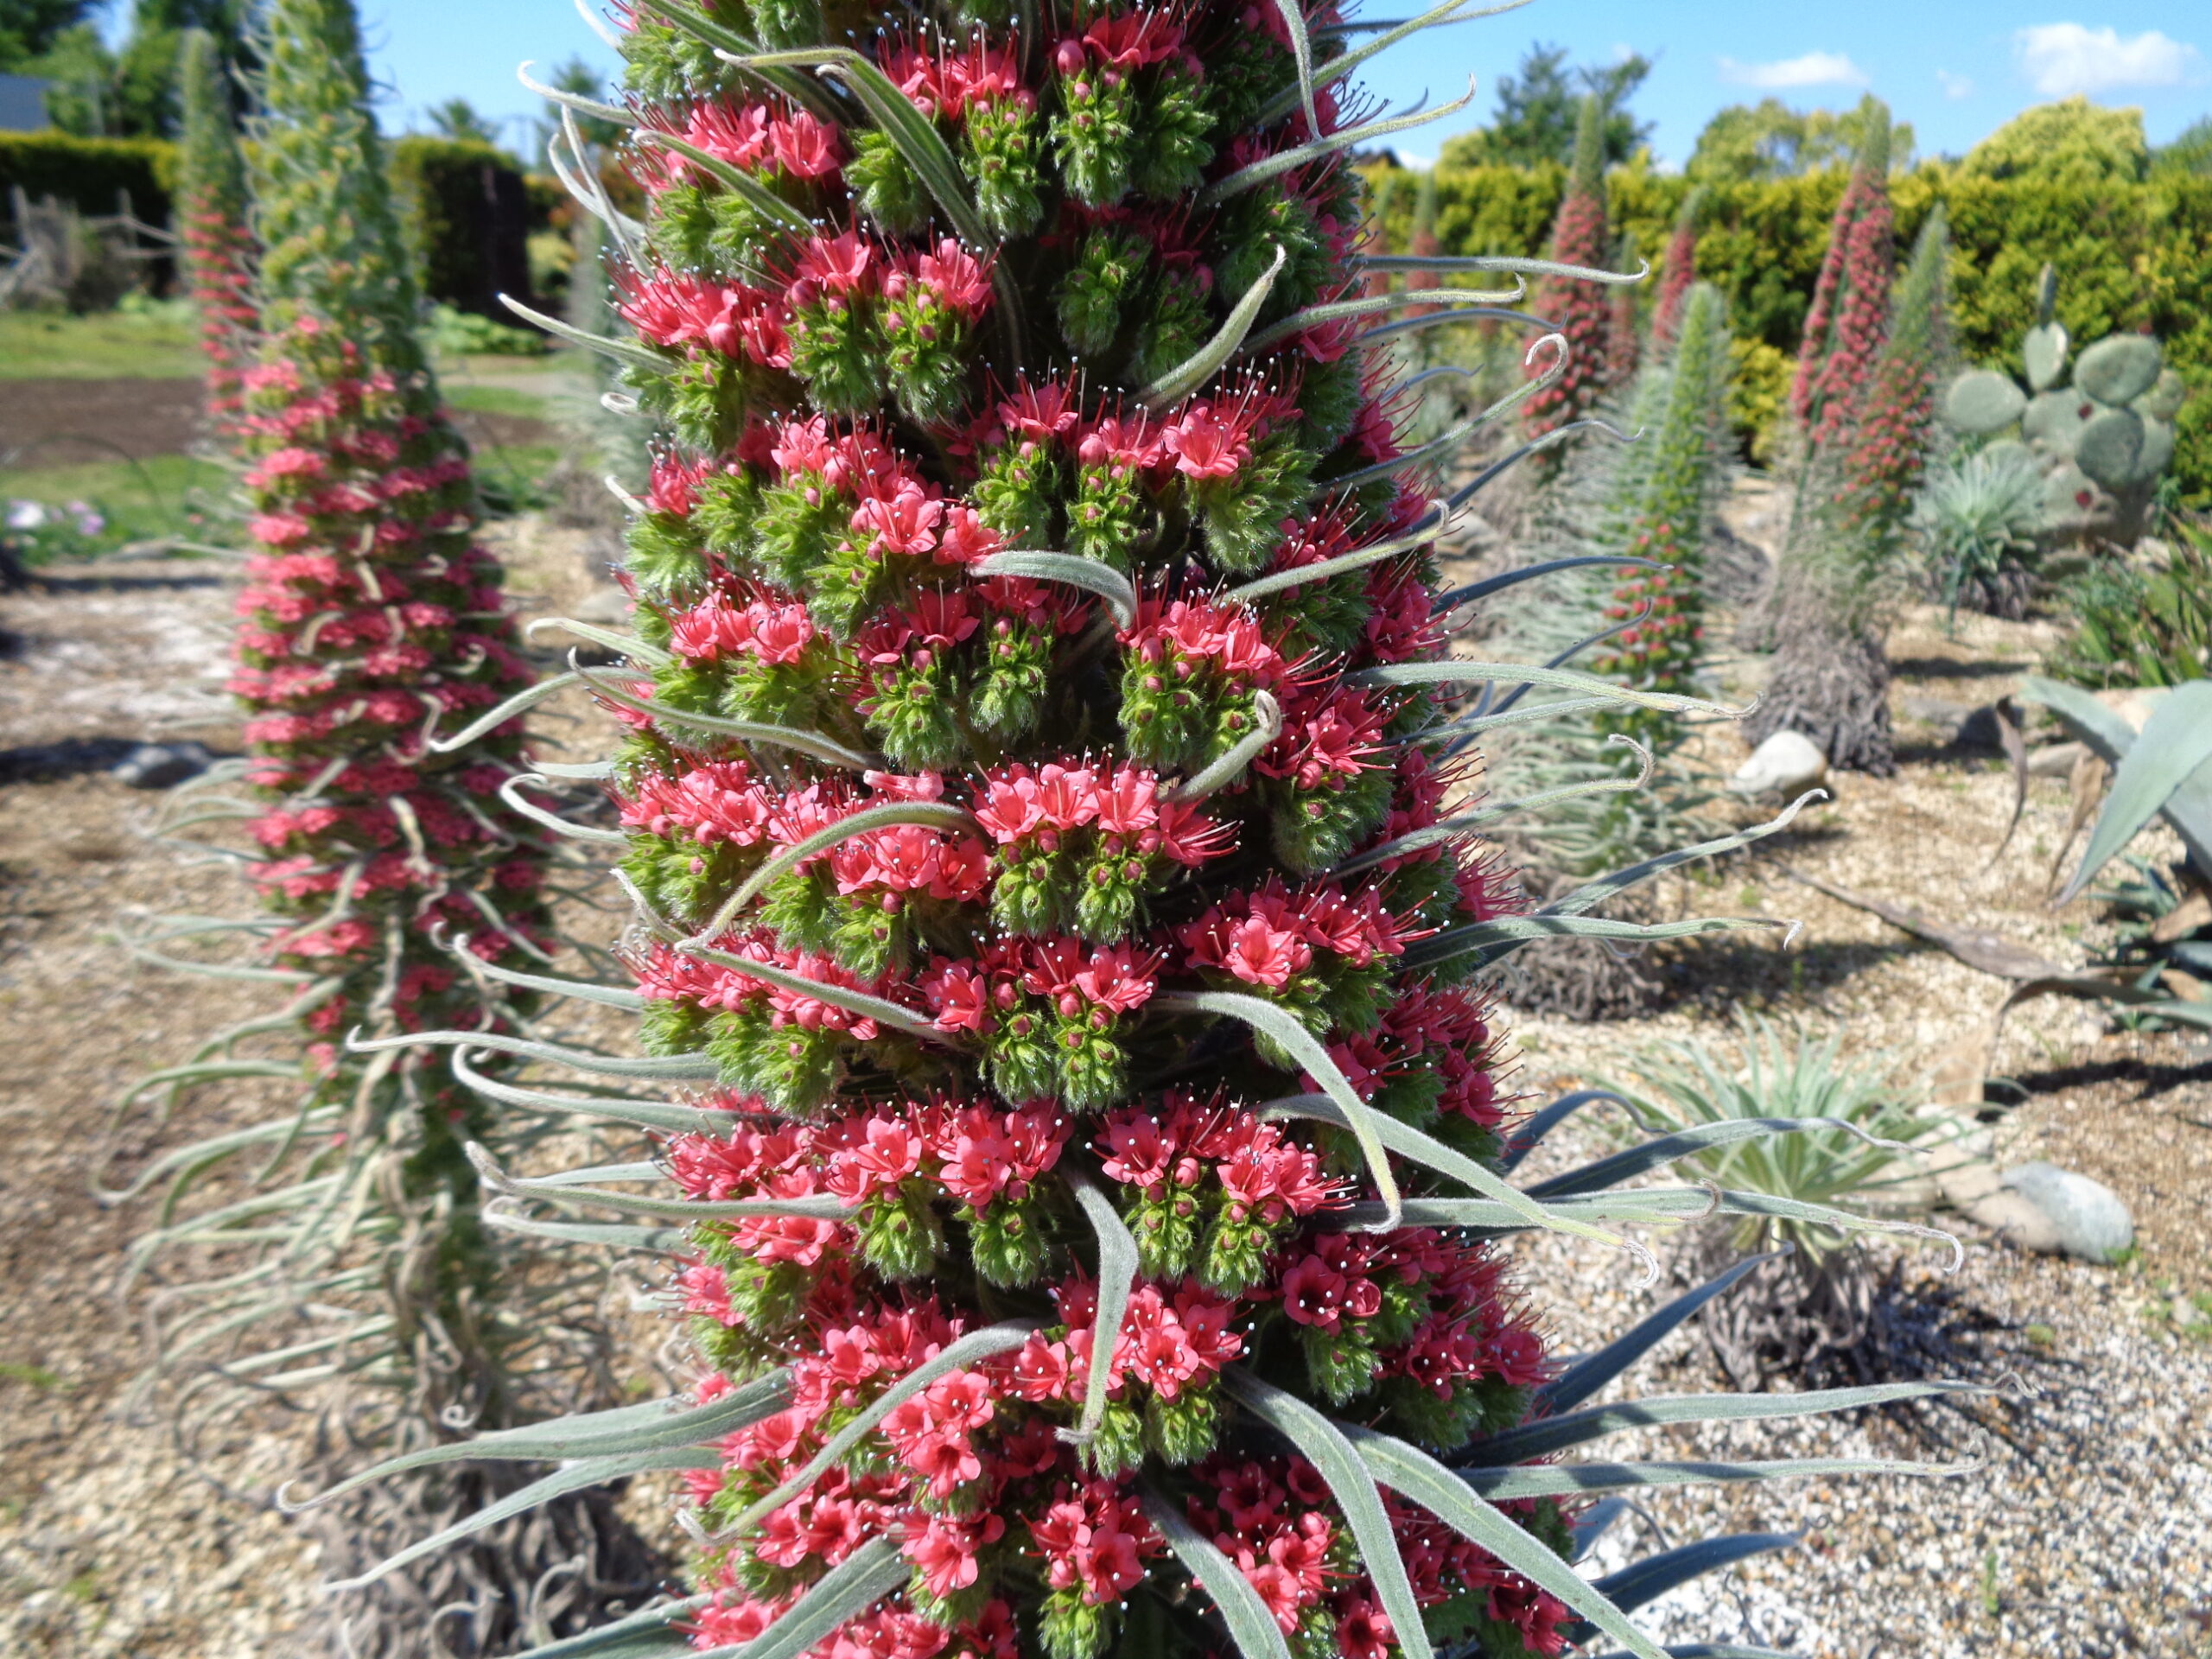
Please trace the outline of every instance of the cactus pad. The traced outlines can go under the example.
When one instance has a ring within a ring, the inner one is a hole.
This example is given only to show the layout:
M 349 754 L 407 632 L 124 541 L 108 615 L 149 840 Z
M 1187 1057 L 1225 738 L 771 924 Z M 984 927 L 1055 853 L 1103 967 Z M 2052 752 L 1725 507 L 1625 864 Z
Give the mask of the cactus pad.
M 2144 423 L 2141 416 L 2130 409 L 2105 409 L 2094 415 L 2082 428 L 2075 448 L 2075 460 L 2083 472 L 2107 489 L 2116 492 L 2139 481 L 2137 474 L 2144 448 Z
M 2031 446 L 2047 454 L 2071 459 L 2084 423 L 2095 408 L 2076 392 L 2060 390 L 2044 391 L 2030 401 L 2021 421 L 2023 434 Z
M 2030 387 L 2038 392 L 2048 391 L 2061 382 L 2065 372 L 2069 340 L 2064 326 L 2054 321 L 2042 323 L 2029 330 L 2024 340 L 2024 354 Z
M 2152 387 L 2133 402 L 2133 406 L 2148 420 L 2170 422 L 2177 416 L 2190 395 L 2188 386 L 2176 370 L 2168 366 L 2161 373 Z
M 2029 401 L 2015 383 L 2007 376 L 1992 370 L 1971 370 L 1953 379 L 1943 400 L 1942 411 L 1946 423 L 1967 435 L 1987 436 L 2001 431 L 2020 418 Z
M 2075 365 L 2075 384 L 2085 394 L 2101 403 L 2113 405 L 2126 404 L 2152 389 L 2159 378 L 2164 359 L 2158 340 L 2147 335 L 2126 334 L 2110 336 L 2083 351 Z

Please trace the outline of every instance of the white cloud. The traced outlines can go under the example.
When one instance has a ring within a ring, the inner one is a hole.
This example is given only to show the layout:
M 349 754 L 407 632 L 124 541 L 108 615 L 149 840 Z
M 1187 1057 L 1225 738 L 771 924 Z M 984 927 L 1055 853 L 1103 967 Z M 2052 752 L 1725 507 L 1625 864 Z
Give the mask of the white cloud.
M 1972 79 L 1944 69 L 1937 69 L 1935 75 L 1948 99 L 1961 100 L 1972 97 L 1975 90 L 1975 85 Z
M 2158 30 L 2150 30 L 2124 41 L 2111 26 L 2094 30 L 2077 22 L 2031 26 L 2018 30 L 2014 38 L 2020 65 L 2036 92 L 2055 99 L 2130 86 L 2172 86 L 2191 79 L 2201 56 L 2194 46 L 2178 42 Z
M 1723 79 L 1763 90 L 1777 91 L 1829 85 L 1866 86 L 1870 78 L 1847 55 L 1815 50 L 1796 58 L 1765 63 L 1743 63 L 1725 56 L 1717 60 Z

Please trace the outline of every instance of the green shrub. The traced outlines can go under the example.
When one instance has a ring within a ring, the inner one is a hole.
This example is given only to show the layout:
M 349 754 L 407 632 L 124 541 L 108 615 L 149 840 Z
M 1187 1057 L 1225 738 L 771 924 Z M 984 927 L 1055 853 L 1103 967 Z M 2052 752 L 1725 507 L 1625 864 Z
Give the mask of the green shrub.
M 164 140 L 138 138 L 82 137 L 54 130 L 0 133 L 0 198 L 18 186 L 34 202 L 49 195 L 93 215 L 116 213 L 120 194 L 128 194 L 132 212 L 149 224 L 165 225 L 169 213 L 169 194 L 177 175 L 177 146 Z
M 531 224 L 531 198 L 523 177 L 509 157 L 488 144 L 410 133 L 391 143 L 389 165 L 403 228 L 422 292 L 461 310 L 504 321 L 509 315 L 496 297 L 502 291 L 522 298 L 530 289 L 527 239 Z

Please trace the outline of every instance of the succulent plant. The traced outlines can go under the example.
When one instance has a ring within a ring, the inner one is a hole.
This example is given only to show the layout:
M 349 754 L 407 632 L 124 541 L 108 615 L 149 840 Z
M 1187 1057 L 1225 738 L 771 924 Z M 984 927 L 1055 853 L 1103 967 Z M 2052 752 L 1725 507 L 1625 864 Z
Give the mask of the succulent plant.
M 1700 219 L 1711 195 L 1708 188 L 1698 185 L 1688 192 L 1677 216 L 1664 256 L 1660 290 L 1654 309 L 1651 328 L 1653 344 L 1662 347 L 1672 346 L 1681 322 L 1683 307 L 1696 280 L 1696 254 Z
M 199 318 L 202 349 L 207 363 L 207 410 L 227 435 L 236 426 L 241 406 L 240 376 L 252 359 L 260 322 L 253 293 L 253 242 L 247 223 L 246 183 L 226 66 L 214 37 L 203 29 L 187 30 L 178 59 L 183 131 L 178 158 L 177 219 L 185 270 Z
M 1814 449 L 1824 448 L 1853 429 L 1863 389 L 1887 332 L 1894 257 L 1894 216 L 1888 189 L 1891 137 L 1888 111 L 1869 99 L 1867 126 L 1847 184 L 1832 220 L 1830 238 L 1805 323 L 1789 401 L 1789 411 Z
M 1567 278 L 1551 278 L 1538 288 L 1538 309 L 1557 325 L 1569 346 L 1564 373 L 1554 375 L 1529 401 L 1525 424 L 1531 435 L 1543 436 L 1587 416 L 1617 383 L 1621 359 L 1613 309 L 1602 292 Z M 1567 190 L 1554 221 L 1549 246 L 1553 260 L 1582 268 L 1603 265 L 1612 252 L 1604 171 L 1604 108 L 1594 94 L 1582 101 Z
M 2048 672 L 2061 679 L 2096 690 L 2131 686 L 2164 687 L 2212 677 L 2212 531 L 2186 522 L 2158 564 L 2147 568 L 2133 561 L 2096 560 L 2069 587 L 2062 610 L 2075 621 L 2074 631 L 2045 665 Z
M 1588 1485 L 1682 1478 L 1538 1464 L 1610 1421 L 1573 1409 L 1698 1303 L 1688 1298 L 1586 1363 L 1551 1362 L 1491 1240 L 1532 1226 L 1618 1244 L 1608 1223 L 1745 1202 L 1701 1188 L 1607 1189 L 1705 1141 L 1650 1145 L 1524 1190 L 1509 1179 L 1524 1147 L 1586 1096 L 1524 1120 L 1503 1091 L 1491 1008 L 1467 980 L 1531 937 L 1675 938 L 1741 923 L 1614 924 L 1587 911 L 1663 868 L 1766 834 L 1782 821 L 1604 878 L 1533 912 L 1467 838 L 1510 806 L 1457 810 L 1462 745 L 1517 715 L 1461 700 L 1476 685 L 1568 688 L 1589 708 L 1713 709 L 1565 670 L 1448 658 L 1452 620 L 1529 570 L 1438 595 L 1429 551 L 1473 492 L 1436 499 L 1414 481 L 1481 423 L 1402 449 L 1375 348 L 1404 296 L 1363 296 L 1351 149 L 1401 124 L 1354 120 L 1336 88 L 1374 50 L 1462 12 L 1459 0 L 1348 49 L 1334 12 L 1231 3 L 1026 14 L 973 0 L 929 14 L 651 0 L 618 41 L 628 58 L 632 151 L 646 216 L 621 232 L 620 307 L 639 338 L 600 340 L 667 435 L 630 536 L 637 629 L 622 669 L 575 671 L 631 728 L 606 775 L 622 820 L 635 991 L 575 990 L 638 1008 L 646 1058 L 532 1049 L 616 1082 L 594 1093 L 497 1086 L 503 1102 L 666 1131 L 662 1161 L 523 1179 L 484 1161 L 505 1227 L 662 1252 L 701 1363 L 690 1395 L 416 1456 L 569 1459 L 537 1492 L 654 1470 L 683 1470 L 696 1591 L 607 1631 L 626 1650 L 848 1653 L 1094 1656 L 1544 1654 L 1601 1633 L 1644 1659 L 1662 1651 L 1572 1568 L 1573 1507 Z M 1494 311 L 1491 295 L 1440 287 L 1418 296 L 1453 319 Z M 544 1220 L 545 1205 L 642 1216 L 645 1225 Z M 1441 268 L 1516 273 L 1533 262 L 1458 259 Z M 1683 1421 L 1731 1407 L 1655 1405 Z M 626 1191 L 666 1171 L 677 1193 Z
M 2026 390 L 2005 372 L 1986 368 L 1967 370 L 1952 379 L 1942 397 L 1942 414 L 1947 424 L 1969 439 L 2003 441 L 2016 430 L 2039 464 L 2043 477 L 2045 536 L 2071 540 L 2088 534 L 2129 544 L 2142 532 L 2159 478 L 2174 458 L 2175 420 L 2187 395 L 2181 376 L 2164 365 L 2158 341 L 2146 334 L 2112 335 L 2069 357 L 2071 341 L 2056 315 L 2057 276 L 2047 264 L 2039 280 L 2037 321 L 2023 340 Z

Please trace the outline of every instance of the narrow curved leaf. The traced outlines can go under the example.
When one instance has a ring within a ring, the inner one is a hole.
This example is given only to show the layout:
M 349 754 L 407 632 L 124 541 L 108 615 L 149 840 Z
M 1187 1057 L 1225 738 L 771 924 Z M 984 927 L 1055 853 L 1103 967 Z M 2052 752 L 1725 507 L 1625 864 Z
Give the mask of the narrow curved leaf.
M 1177 403 L 1194 392 L 1237 354 L 1287 259 L 1287 251 L 1277 244 L 1273 261 L 1239 299 L 1218 330 L 1198 351 L 1136 394 L 1136 402 L 1146 410 L 1156 412 Z
M 1270 692 L 1261 690 L 1254 692 L 1255 728 L 1197 774 L 1172 787 L 1166 798 L 1177 802 L 1201 801 L 1236 781 L 1250 764 L 1280 736 L 1284 721 L 1281 706 Z
M 671 366 L 671 357 L 628 339 L 594 335 L 539 312 L 502 292 L 496 296 L 507 309 L 545 332 L 618 361 L 651 371 L 656 374 L 666 374 Z
M 467 1046 L 456 1046 L 449 1070 L 464 1086 L 488 1098 L 534 1109 L 591 1116 L 658 1130 L 721 1135 L 734 1126 L 729 1113 L 629 1099 L 624 1096 L 568 1095 L 527 1088 L 485 1076 L 468 1064 Z
M 1815 788 L 1801 795 L 1773 819 L 1734 835 L 1676 850 L 1599 879 L 1542 907 L 1538 915 L 1576 916 L 1668 869 L 1733 850 L 1774 834 L 1789 826 L 1811 800 L 1827 798 L 1826 791 Z
M 1706 1539 L 1652 1556 L 1596 1581 L 1596 1586 L 1625 1612 L 1638 1608 L 1695 1578 L 1758 1554 L 1796 1547 L 1799 1541 L 1794 1534 L 1745 1534 Z
M 480 740 L 496 728 L 569 686 L 582 683 L 582 675 L 570 671 L 543 679 L 509 698 L 453 735 L 431 741 L 427 746 L 431 753 L 442 754 L 453 753 Z
M 672 133 L 655 127 L 639 128 L 639 141 L 671 149 L 708 172 L 772 224 L 798 235 L 808 235 L 813 227 L 806 215 L 741 169 Z
M 1433 540 L 1447 528 L 1446 516 L 1433 506 L 1408 531 L 1384 542 L 1338 557 L 1277 572 L 1224 592 L 1224 601 L 1247 605 L 1262 597 L 1366 568 Z
M 673 1411 L 671 1401 L 662 1400 L 477 1435 L 471 1440 L 440 1445 L 386 1459 L 303 1502 L 281 1504 L 289 1514 L 313 1510 L 364 1486 L 407 1471 L 450 1463 L 480 1460 L 567 1461 L 706 1445 L 785 1408 L 790 1403 L 791 1378 L 787 1371 L 778 1371 L 701 1405 Z
M 1549 1416 L 1578 1406 L 1631 1366 L 1677 1327 L 1758 1268 L 1786 1254 L 1779 1250 L 1753 1256 L 1732 1266 L 1699 1287 L 1673 1300 L 1599 1350 L 1579 1358 L 1553 1381 L 1539 1388 L 1531 1399 L 1531 1415 Z
M 558 630 L 652 668 L 665 667 L 677 660 L 674 655 L 633 635 L 623 634 L 569 617 L 537 618 L 524 627 L 525 638 L 534 641 L 540 631 Z M 540 770 L 551 770 L 541 765 Z
M 732 1538 L 747 1533 L 764 1518 L 809 1489 L 830 1468 L 836 1465 L 899 1404 L 920 1393 L 939 1377 L 978 1361 L 1022 1345 L 1039 1324 L 1036 1320 L 1000 1323 L 960 1338 L 887 1389 L 835 1434 L 804 1468 L 735 1517 L 723 1531 Z
M 626 128 L 637 127 L 638 118 L 633 111 L 538 81 L 528 73 L 534 64 L 527 60 L 517 68 L 517 79 L 527 89 L 553 103 L 594 118 Z
M 1629 1501 L 1618 1497 L 1611 1497 L 1599 1501 L 1571 1522 L 1572 1551 L 1569 1560 L 1578 1564 L 1584 1560 L 1603 1535 L 1630 1507 Z
M 348 1038 L 348 1050 L 356 1052 L 428 1046 L 455 1046 L 493 1050 L 567 1065 L 578 1071 L 608 1076 L 686 1081 L 719 1081 L 720 1067 L 705 1054 L 626 1058 L 490 1033 L 447 1031 L 412 1033 L 369 1039 Z
M 1376 1479 L 1419 1506 L 1545 1590 L 1643 1659 L 1660 1659 L 1660 1649 L 1546 1544 L 1477 1496 L 1454 1471 L 1411 1445 L 1371 1430 L 1346 1427 L 1347 1436 Z
M 512 810 L 565 838 L 591 842 L 627 845 L 630 837 L 626 832 L 572 823 L 539 807 L 522 797 L 518 791 L 523 787 L 550 785 L 553 780 L 531 772 L 512 775 L 502 780 L 498 790 L 499 797 Z
M 569 999 L 633 1010 L 641 1009 L 646 1001 L 642 994 L 631 988 L 556 976 L 531 975 L 479 960 L 469 963 L 472 969 L 499 982 L 545 992 Z M 449 953 L 466 958 L 469 934 L 457 936 Z
M 1669 713 L 1700 715 L 1733 719 L 1744 712 L 1702 698 L 1637 690 L 1580 671 L 1543 668 L 1535 664 L 1444 659 L 1440 661 L 1394 664 L 1361 671 L 1349 677 L 1353 684 L 1390 687 L 1470 684 L 1505 682 L 1529 683 L 1583 691 L 1626 704 Z
M 1419 320 L 1426 321 L 1440 316 L 1447 321 L 1520 319 L 1545 327 L 1548 333 L 1557 332 L 1540 320 L 1511 312 L 1492 313 L 1498 302 L 1516 298 L 1517 295 L 1473 289 L 1442 289 L 1383 294 L 1320 302 L 1302 308 L 1253 337 L 1243 350 L 1262 353 L 1299 334 L 1339 321 L 1392 313 L 1414 305 L 1433 305 L 1443 308 Z
M 527 1216 L 503 1206 L 514 1200 L 495 1198 L 483 1205 L 480 1213 L 486 1225 L 519 1235 L 563 1243 L 582 1243 L 625 1250 L 670 1255 L 682 1255 L 692 1248 L 690 1230 L 681 1228 L 657 1228 L 613 1224 L 560 1222 Z
M 1389 841 L 1337 865 L 1332 874 L 1351 874 L 1392 858 L 1405 856 L 1449 841 L 1517 812 L 1534 810 L 1564 800 L 1600 794 L 1633 792 L 1648 784 L 1653 762 L 1650 753 L 1622 733 L 1608 738 L 1636 748 L 1642 759 L 1642 768 L 1636 778 L 1609 779 L 1560 786 L 1461 814 Z
M 1216 1610 L 1221 1614 L 1236 1651 L 1243 1659 L 1292 1659 L 1290 1649 L 1268 1606 L 1234 1562 L 1189 1523 L 1179 1504 L 1147 1483 L 1141 1489 L 1143 1512 L 1199 1586 L 1211 1597 Z
M 1949 1478 L 1981 1466 L 1978 1464 L 1939 1465 L 1904 1460 L 1871 1459 L 1804 1459 L 1743 1463 L 1691 1460 L 1645 1463 L 1542 1464 L 1493 1468 L 1462 1468 L 1456 1471 L 1476 1491 L 1495 1501 L 1699 1484 L 1758 1483 L 1789 1479 L 1886 1475 Z
M 1636 1428 L 1681 1423 L 1751 1421 L 1814 1415 L 1945 1394 L 1990 1393 L 1986 1387 L 1961 1382 L 1915 1382 L 1787 1394 L 1662 1396 L 1593 1408 L 1535 1421 L 1470 1443 L 1464 1450 L 1471 1466 L 1516 1464 L 1547 1456 L 1599 1438 Z
M 1646 280 L 1650 270 L 1649 260 L 1640 262 L 1639 270 L 1635 273 L 1618 272 L 1539 258 L 1514 256 L 1376 256 L 1363 262 L 1368 268 L 1377 270 L 1452 270 L 1560 277 L 1612 285 L 1632 285 Z
M 399 1551 L 353 1579 L 326 1581 L 322 1588 L 333 1592 L 359 1590 L 374 1583 L 400 1567 L 571 1491 L 653 1471 L 719 1467 L 721 1455 L 712 1449 L 686 1448 L 588 1459 L 575 1462 L 468 1515 L 454 1524 Z
M 818 1646 L 840 1628 L 906 1582 L 912 1572 L 897 1543 L 889 1535 L 877 1535 L 858 1548 L 807 1590 L 798 1604 L 779 1617 L 766 1632 L 749 1642 L 726 1645 L 698 1652 L 695 1659 L 795 1659 Z
M 1503 307 L 1487 307 L 1462 305 L 1410 316 L 1363 328 L 1357 337 L 1359 343 L 1366 346 L 1401 334 L 1471 321 L 1503 322 L 1547 332 L 1557 332 L 1558 325 L 1551 321 Z M 1510 297 L 1516 301 L 1522 296 L 1518 291 Z
M 1351 1529 L 1362 1561 L 1399 1638 L 1401 1651 L 1409 1659 L 1433 1659 L 1424 1625 L 1390 1521 L 1375 1478 L 1338 1425 L 1296 1395 L 1272 1387 L 1240 1365 L 1231 1365 L 1222 1373 L 1224 1384 L 1246 1408 L 1283 1436 L 1320 1472 Z
M 887 999 L 852 988 L 817 981 L 775 964 L 760 962 L 686 940 L 677 947 L 685 954 L 733 968 L 750 977 L 841 1008 L 921 1040 L 945 1046 L 958 1046 L 957 1039 L 914 1011 Z
M 592 1630 L 527 1649 L 518 1659 L 659 1659 L 657 1650 L 641 1644 L 700 1611 L 715 1599 L 711 1591 L 645 1608 Z M 676 1645 L 664 1649 L 671 1657 L 691 1653 L 688 1641 L 678 1633 L 671 1637 Z
M 1627 1241 L 1539 1202 L 1516 1189 L 1486 1166 L 1421 1131 L 1387 1114 L 1370 1112 L 1375 1134 L 1382 1147 L 1480 1193 L 1520 1223 L 1586 1238 L 1615 1248 L 1628 1248 Z M 1333 1096 L 1306 1095 L 1269 1102 L 1260 1109 L 1262 1118 L 1306 1117 L 1348 1127 L 1341 1114 L 1341 1103 Z
M 1395 1230 L 1403 1199 L 1387 1157 L 1385 1135 L 1394 1121 L 1369 1107 L 1320 1042 L 1297 1017 L 1264 999 L 1227 992 L 1175 992 L 1155 995 L 1149 1006 L 1162 1012 L 1198 1014 L 1236 1018 L 1273 1040 L 1319 1082 L 1339 1116 L 1333 1120 L 1353 1134 L 1379 1195 L 1384 1214 L 1374 1230 Z M 1303 1115 L 1319 1116 L 1318 1107 Z
M 1473 951 L 1485 951 L 1485 961 L 1495 960 L 1533 939 L 1561 937 L 1649 941 L 1695 936 L 1711 932 L 1788 925 L 1771 918 L 1698 918 L 1662 924 L 1635 924 L 1588 917 L 1539 913 L 1533 916 L 1503 918 L 1450 930 L 1408 946 L 1404 959 L 1408 966 L 1426 966 Z
M 1639 558 L 1612 556 L 1575 556 L 1526 565 L 1448 592 L 1433 601 L 1433 610 L 1439 615 L 1529 581 L 1572 569 L 1603 565 L 1669 571 L 1675 566 Z
M 1103 598 L 1113 610 L 1123 630 L 1134 626 L 1137 611 L 1137 595 L 1128 576 L 1103 562 L 1065 553 L 1039 550 L 1011 550 L 990 555 L 971 567 L 981 575 L 1011 575 L 1074 586 Z
M 620 705 L 650 715 L 661 723 L 734 737 L 745 741 L 791 749 L 860 772 L 882 766 L 881 758 L 857 752 L 820 734 L 770 724 L 727 719 L 672 709 L 659 702 L 641 699 L 607 683 L 604 678 L 589 671 L 575 671 L 599 695 Z
M 1907 1143 L 1875 1137 L 1859 1126 L 1840 1118 L 1814 1116 L 1745 1118 L 1701 1124 L 1618 1152 L 1527 1188 L 1532 1197 L 1547 1198 L 1600 1190 L 1703 1150 L 1751 1139 L 1802 1133 L 1816 1128 L 1836 1129 L 1875 1147 L 1909 1155 L 1916 1150 Z
M 805 860 L 821 855 L 856 836 L 886 828 L 915 825 L 982 837 L 984 832 L 970 813 L 947 802 L 895 801 L 866 809 L 842 818 L 779 852 L 747 879 L 690 942 L 701 943 L 723 933 L 761 892 Z
M 1322 130 L 1317 111 L 1313 52 L 1301 0 L 1274 0 L 1276 10 L 1288 35 L 1293 50 L 1297 73 L 1297 92 L 1305 118 L 1307 137 L 1319 137 Z
M 1529 3 L 1531 0 L 1509 0 L 1506 3 L 1473 11 L 1463 10 L 1472 0 L 1448 0 L 1411 20 L 1394 24 L 1375 23 L 1345 24 L 1341 29 L 1381 29 L 1376 37 L 1357 50 L 1339 54 L 1321 66 L 1315 76 L 1315 86 L 1326 86 L 1355 72 L 1363 64 L 1388 48 L 1427 29 L 1497 16 Z M 1303 87 L 1294 87 L 1269 101 L 1256 118 L 1257 124 L 1269 124 L 1299 106 Z
M 1467 92 L 1460 98 L 1433 110 L 1416 109 L 1404 115 L 1338 130 L 1258 160 L 1210 184 L 1199 192 L 1195 203 L 1201 209 L 1212 208 L 1261 185 L 1343 149 L 1357 148 L 1389 136 L 1433 124 L 1464 109 L 1476 95 L 1476 79 L 1470 74 Z M 1287 12 L 1295 0 L 1279 0 Z
M 1137 1245 L 1116 1207 L 1085 1172 L 1064 1164 L 1065 1179 L 1096 1236 L 1098 1259 L 1097 1303 L 1093 1323 L 1092 1351 L 1087 1371 L 1085 1401 L 1076 1436 L 1084 1443 L 1095 1437 L 1103 1416 L 1112 1381 L 1112 1361 L 1120 1340 L 1128 1303 L 1140 1266 Z

